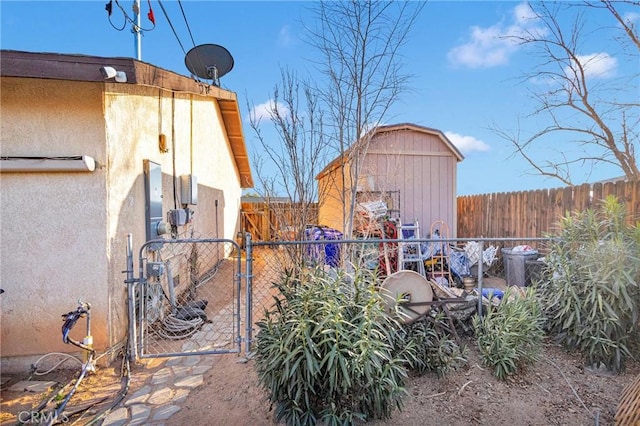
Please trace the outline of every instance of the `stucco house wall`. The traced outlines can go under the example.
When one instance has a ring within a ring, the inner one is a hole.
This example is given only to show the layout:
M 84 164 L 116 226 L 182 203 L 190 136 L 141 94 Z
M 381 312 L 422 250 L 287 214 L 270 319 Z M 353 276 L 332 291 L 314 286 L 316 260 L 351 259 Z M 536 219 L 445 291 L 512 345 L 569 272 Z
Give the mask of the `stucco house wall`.
M 8 172 L 0 166 L 1 249 L 2 323 L 1 353 L 3 369 L 28 358 L 50 352 L 75 352 L 72 346 L 63 344 L 60 331 L 61 314 L 74 310 L 79 299 L 91 303 L 93 344 L 100 351 L 123 340 L 127 331 L 126 287 L 124 283 L 128 234 L 132 235 L 136 265 L 139 247 L 146 241 L 145 211 L 144 159 L 158 163 L 162 170 L 163 213 L 183 206 L 179 197 L 180 175 L 197 175 L 198 203 L 188 207 L 195 212 L 192 223 L 177 228 L 179 237 L 206 237 L 234 239 L 239 227 L 239 213 L 242 188 L 252 186 L 235 93 L 213 87 L 209 94 L 191 79 L 132 60 L 78 56 L 3 52 L 1 75 L 1 157 L 10 157 L 55 157 L 85 155 L 95 158 L 96 170 L 80 172 Z M 28 69 L 29 60 L 40 66 L 73 67 L 58 78 L 20 77 L 18 70 Z M 105 81 L 99 73 L 100 65 L 115 64 L 128 71 L 128 83 Z M 167 152 L 160 150 L 160 134 L 166 140 Z
M 5 292 L 0 296 L 2 305 L 1 349 L 3 357 L 65 350 L 60 334 L 61 314 L 73 310 L 78 299 L 89 301 L 97 313 L 93 322 L 96 341 L 104 345 L 107 340 L 108 289 L 105 284 L 109 268 L 105 227 L 107 219 L 107 201 L 106 170 L 101 167 L 90 173 L 0 173 L 0 232 L 1 286 Z M 1 156 L 55 156 L 82 153 L 102 161 L 106 159 L 101 89 L 97 84 L 62 81 L 57 82 L 19 78 L 1 79 Z
M 437 221 L 443 221 L 448 225 L 450 237 L 455 237 L 457 230 L 456 192 L 457 176 L 457 163 L 463 159 L 462 155 L 440 130 L 405 123 L 378 127 L 373 131 L 367 151 L 362 160 L 360 171 L 356 184 L 360 195 L 369 199 L 380 197 L 387 200 L 388 207 L 397 211 L 402 222 L 407 223 L 418 219 L 423 237 L 428 234 L 431 224 Z M 343 231 L 343 217 L 341 210 L 343 188 L 351 188 L 350 179 L 342 180 L 341 166 L 349 167 L 349 163 L 344 163 L 337 157 L 318 176 L 320 198 L 319 207 L 319 220 L 323 224 Z M 400 205 L 389 205 L 392 201 Z M 343 202 L 350 203 L 348 198 Z

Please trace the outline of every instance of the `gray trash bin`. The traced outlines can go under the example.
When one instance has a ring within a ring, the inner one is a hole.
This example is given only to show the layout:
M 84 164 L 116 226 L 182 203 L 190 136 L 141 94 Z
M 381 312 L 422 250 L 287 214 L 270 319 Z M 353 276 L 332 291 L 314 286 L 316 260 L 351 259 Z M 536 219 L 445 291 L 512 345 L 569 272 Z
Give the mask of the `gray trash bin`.
M 505 268 L 506 282 L 507 286 L 517 286 L 524 287 L 530 285 L 530 278 L 526 266 L 526 261 L 536 260 L 538 257 L 538 250 L 517 251 L 513 251 L 513 248 L 503 248 L 501 251 Z
M 538 283 L 544 280 L 544 273 L 545 263 L 544 261 L 535 259 L 535 260 L 525 260 L 526 276 L 526 284 L 527 286 L 533 283 Z

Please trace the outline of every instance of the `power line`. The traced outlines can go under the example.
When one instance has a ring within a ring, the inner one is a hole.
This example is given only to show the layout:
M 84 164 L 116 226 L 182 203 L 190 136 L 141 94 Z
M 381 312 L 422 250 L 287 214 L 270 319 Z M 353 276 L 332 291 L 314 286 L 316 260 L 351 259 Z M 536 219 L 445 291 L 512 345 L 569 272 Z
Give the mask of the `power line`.
M 191 39 L 192 43 L 194 47 L 196 46 L 190 27 L 183 8 L 181 0 L 178 0 L 178 3 L 180 7 L 185 23 Z
M 181 48 L 184 54 L 186 55 L 186 51 L 180 40 L 174 27 L 161 0 L 157 0 L 161 8 L 163 13 L 169 24 L 177 41 Z
M 144 28 L 140 26 L 136 23 L 134 18 L 130 17 L 123 6 L 122 6 L 118 0 L 110 0 L 109 2 L 105 4 L 105 9 L 108 14 L 108 18 L 112 26 L 115 30 L 121 31 L 125 28 L 127 23 L 130 23 L 140 31 L 152 31 L 155 27 L 155 19 L 151 5 L 150 0 L 148 0 L 149 10 L 147 16 L 149 20 L 153 25 L 149 28 Z M 124 23 L 122 27 L 118 27 L 113 24 L 111 20 L 111 16 L 113 11 L 113 1 L 122 13 L 124 18 Z M 135 0 L 132 7 L 135 14 L 139 13 Z
M 140 21 L 140 0 L 134 0 L 132 7 L 134 18 L 130 17 L 118 0 L 110 0 L 105 5 L 105 9 L 108 14 L 108 20 L 112 27 L 118 31 L 122 31 L 126 27 L 127 23 L 131 23 L 131 30 L 134 35 L 134 45 L 137 59 L 141 61 L 141 36 L 143 31 L 151 31 L 156 28 L 155 19 L 150 0 L 147 0 L 149 9 L 147 17 L 152 24 L 152 27 L 148 28 L 142 28 Z M 124 18 L 124 22 L 122 27 L 117 26 L 112 22 L 113 4 L 114 1 L 116 5 L 120 10 Z

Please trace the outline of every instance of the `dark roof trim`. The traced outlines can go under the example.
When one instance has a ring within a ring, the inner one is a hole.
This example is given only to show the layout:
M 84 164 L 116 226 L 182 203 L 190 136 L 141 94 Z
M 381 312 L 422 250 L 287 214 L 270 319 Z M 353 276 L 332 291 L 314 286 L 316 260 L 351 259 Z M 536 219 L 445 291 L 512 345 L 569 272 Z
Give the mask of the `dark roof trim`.
M 131 58 L 119 57 L 108 58 L 83 55 L 74 55 L 51 53 L 41 53 L 7 50 L 1 50 L 0 55 L 0 75 L 4 77 L 15 77 L 49 79 L 94 82 L 104 82 L 105 80 L 100 71 L 101 67 L 110 66 L 119 71 L 126 72 L 128 82 L 120 84 L 132 84 L 152 86 L 179 92 L 187 92 L 222 99 L 236 100 L 236 93 L 214 86 L 206 85 L 184 76 Z
M 233 153 L 240 178 L 240 182 L 241 188 L 253 188 L 254 185 L 247 151 L 244 138 L 240 112 L 238 108 L 238 103 L 234 100 L 225 100 L 219 99 L 218 103 L 222 116 L 226 131 L 227 136 Z
M 241 188 L 253 188 L 253 182 L 250 165 L 245 144 L 236 93 L 218 87 L 204 84 L 193 79 L 131 58 L 117 57 L 110 58 L 81 55 L 74 55 L 51 53 L 41 53 L 7 50 L 0 50 L 0 76 L 7 77 L 49 79 L 89 82 L 106 82 L 99 69 L 108 65 L 127 74 L 127 82 L 117 84 L 134 84 L 155 87 L 171 91 L 190 93 L 216 99 L 219 106 L 240 179 Z

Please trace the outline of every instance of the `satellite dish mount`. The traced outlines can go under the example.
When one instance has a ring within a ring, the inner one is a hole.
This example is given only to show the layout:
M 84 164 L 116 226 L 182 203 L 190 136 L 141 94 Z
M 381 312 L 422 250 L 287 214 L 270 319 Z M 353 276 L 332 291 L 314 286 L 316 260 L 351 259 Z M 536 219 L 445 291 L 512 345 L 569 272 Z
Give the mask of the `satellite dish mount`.
M 207 73 L 213 81 L 217 82 L 219 81 L 218 70 L 216 66 L 215 65 L 213 66 L 207 67 Z
M 227 49 L 217 44 L 203 44 L 193 48 L 185 55 L 185 64 L 191 73 L 196 76 L 206 80 L 212 80 L 214 86 L 220 86 L 219 79 L 230 71 L 234 67 L 234 62 L 233 58 Z

